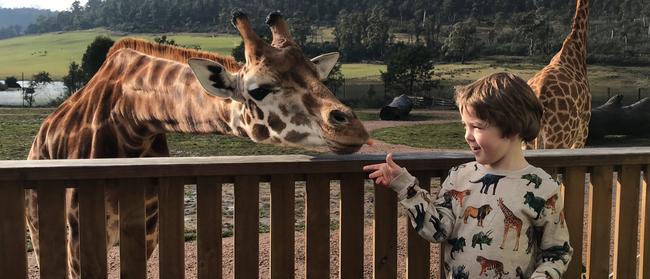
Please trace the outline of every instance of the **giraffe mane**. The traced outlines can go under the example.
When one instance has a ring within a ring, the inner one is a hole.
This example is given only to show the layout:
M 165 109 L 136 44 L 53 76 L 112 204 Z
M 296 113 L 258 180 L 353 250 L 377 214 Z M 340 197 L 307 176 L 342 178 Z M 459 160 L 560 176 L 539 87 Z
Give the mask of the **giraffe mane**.
M 191 58 L 201 58 L 215 61 L 222 65 L 230 72 L 237 72 L 243 67 L 233 57 L 220 55 L 215 53 L 206 52 L 163 44 L 154 43 L 140 39 L 126 37 L 119 40 L 111 47 L 106 57 L 109 57 L 113 54 L 122 49 L 130 49 L 149 55 L 160 58 L 176 61 L 182 63 L 186 63 Z

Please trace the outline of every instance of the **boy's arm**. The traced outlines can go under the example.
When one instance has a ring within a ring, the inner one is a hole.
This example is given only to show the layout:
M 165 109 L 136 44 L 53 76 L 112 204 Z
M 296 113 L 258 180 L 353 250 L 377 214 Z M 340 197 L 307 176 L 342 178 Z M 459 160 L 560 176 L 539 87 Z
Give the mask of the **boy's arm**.
M 452 202 L 445 203 L 443 195 L 445 186 L 451 178 L 447 178 L 441 190 L 437 201 L 432 202 L 431 197 L 429 192 L 420 188 L 418 184 L 418 180 L 410 174 L 403 168 L 401 174 L 394 179 L 390 184 L 390 188 L 397 192 L 399 201 L 407 210 L 412 225 L 420 236 L 431 242 L 440 242 L 446 239 L 454 227 L 455 217 L 451 208 Z
M 543 226 L 543 232 L 541 240 L 536 258 L 537 264 L 535 271 L 530 279 L 545 279 L 547 278 L 560 279 L 563 273 L 566 271 L 572 256 L 573 250 L 569 242 L 569 234 L 566 223 L 564 219 L 564 197 L 559 190 L 552 194 L 547 200 L 556 198 L 554 209 L 547 201 L 548 206 L 544 209 L 546 214 L 538 220 L 537 225 Z

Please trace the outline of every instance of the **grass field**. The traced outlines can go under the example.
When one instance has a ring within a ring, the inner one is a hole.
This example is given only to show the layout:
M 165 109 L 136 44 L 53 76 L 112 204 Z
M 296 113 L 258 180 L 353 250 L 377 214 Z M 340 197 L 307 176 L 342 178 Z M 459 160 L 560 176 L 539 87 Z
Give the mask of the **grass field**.
M 372 132 L 372 138 L 394 144 L 402 144 L 414 147 L 433 149 L 465 149 L 467 145 L 464 140 L 464 130 L 461 124 L 459 122 L 455 123 L 418 125 L 416 126 L 404 126 L 380 129 Z
M 464 140 L 464 130 L 459 121 L 458 123 L 438 124 L 394 127 L 381 129 L 376 130 L 372 132 L 372 138 L 394 144 L 401 144 L 416 147 L 434 149 L 466 149 L 467 145 Z M 621 147 L 644 146 L 650 146 L 650 138 L 638 137 L 631 137 L 610 135 L 598 140 L 587 141 L 586 148 L 607 147 Z
M 5 76 L 15 76 L 20 79 L 21 73 L 25 73 L 25 78 L 29 79 L 32 75 L 41 71 L 48 71 L 53 79 L 60 80 L 67 72 L 69 63 L 75 60 L 78 64 L 88 45 L 99 35 L 107 36 L 115 40 L 125 36 L 132 36 L 151 40 L 159 34 L 134 34 L 114 33 L 104 29 L 94 29 L 81 31 L 54 33 L 49 33 L 38 35 L 24 36 L 8 39 L 0 40 L 0 79 L 4 80 Z M 169 39 L 173 39 L 179 45 L 198 45 L 203 50 L 216 52 L 229 55 L 234 47 L 238 46 L 242 39 L 237 35 L 220 35 L 214 38 L 209 34 L 166 34 Z

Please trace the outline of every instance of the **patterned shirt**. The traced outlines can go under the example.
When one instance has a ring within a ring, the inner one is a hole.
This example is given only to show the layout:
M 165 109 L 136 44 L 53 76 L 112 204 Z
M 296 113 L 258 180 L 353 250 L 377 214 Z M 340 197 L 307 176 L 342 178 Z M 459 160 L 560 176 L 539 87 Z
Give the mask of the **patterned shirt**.
M 400 202 L 407 210 L 412 224 L 420 236 L 432 242 L 441 242 L 444 246 L 444 267 L 447 273 L 446 278 L 478 278 L 485 275 L 501 278 L 548 278 L 559 279 L 566 270 L 573 251 L 569 243 L 569 234 L 565 223 L 563 210 L 564 200 L 558 182 L 543 170 L 530 165 L 518 171 L 501 171 L 489 170 L 475 161 L 452 168 L 440 191 L 436 200 L 432 201 L 429 193 L 418 186 L 418 181 L 404 169 L 401 174 L 391 182 L 390 187 L 397 192 Z

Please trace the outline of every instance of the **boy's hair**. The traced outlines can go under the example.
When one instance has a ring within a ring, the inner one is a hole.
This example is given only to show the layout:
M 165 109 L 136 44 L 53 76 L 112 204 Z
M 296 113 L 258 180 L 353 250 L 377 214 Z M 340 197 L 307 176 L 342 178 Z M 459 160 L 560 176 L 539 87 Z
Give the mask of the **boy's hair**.
M 495 125 L 501 129 L 503 138 L 518 134 L 524 141 L 529 142 L 536 138 L 539 132 L 541 125 L 541 120 L 543 113 L 543 109 L 540 101 L 525 81 L 515 75 L 508 73 L 496 73 L 482 78 L 472 83 L 457 90 L 455 96 L 455 101 L 461 112 L 470 107 L 474 111 L 475 117 L 487 122 L 491 125 Z

